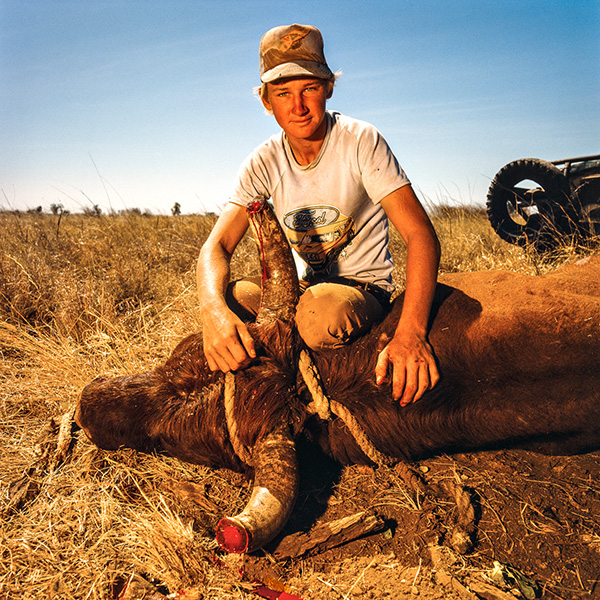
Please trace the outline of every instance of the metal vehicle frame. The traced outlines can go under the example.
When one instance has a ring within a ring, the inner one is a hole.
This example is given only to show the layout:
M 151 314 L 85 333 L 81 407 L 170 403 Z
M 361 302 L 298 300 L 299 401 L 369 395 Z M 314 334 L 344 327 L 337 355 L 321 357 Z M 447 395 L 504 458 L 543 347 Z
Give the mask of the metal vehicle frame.
M 532 245 L 539 251 L 551 250 L 568 235 L 580 243 L 600 236 L 600 154 L 546 162 L 533 158 L 517 160 L 507 164 L 497 173 L 490 186 L 487 197 L 487 214 L 492 226 L 499 236 L 509 242 L 521 245 Z

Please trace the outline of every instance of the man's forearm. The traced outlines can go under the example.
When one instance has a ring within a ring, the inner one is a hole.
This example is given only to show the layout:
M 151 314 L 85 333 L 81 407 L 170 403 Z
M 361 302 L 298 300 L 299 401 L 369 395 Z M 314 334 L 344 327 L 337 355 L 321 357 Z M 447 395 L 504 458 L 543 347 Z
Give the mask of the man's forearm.
M 398 324 L 397 331 L 403 331 L 412 330 L 423 335 L 426 333 L 431 307 L 436 287 L 439 262 L 440 258 L 440 247 L 436 237 L 423 236 L 423 239 L 414 240 L 409 243 L 407 250 L 406 275 L 406 284 L 402 314 Z
M 230 258 L 223 249 L 217 245 L 209 247 L 203 247 L 198 258 L 197 269 L 197 291 L 199 303 L 200 318 L 204 321 L 206 315 L 213 313 L 216 310 L 226 307 L 225 296 L 225 292 L 230 276 Z

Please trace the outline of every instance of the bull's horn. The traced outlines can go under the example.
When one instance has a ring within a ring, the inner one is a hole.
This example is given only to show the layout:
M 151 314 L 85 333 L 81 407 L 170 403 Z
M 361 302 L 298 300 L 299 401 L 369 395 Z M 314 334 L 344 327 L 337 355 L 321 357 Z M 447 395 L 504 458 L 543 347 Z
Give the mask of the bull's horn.
M 297 272 L 291 250 L 286 237 L 271 207 L 267 201 L 260 200 L 253 203 L 248 209 L 249 218 L 257 240 L 262 267 L 262 292 L 261 305 L 256 319 L 257 323 L 279 319 L 290 322 L 294 317 L 295 309 L 299 296 L 299 288 Z
M 298 485 L 298 470 L 294 443 L 287 428 L 272 433 L 254 446 L 254 459 L 255 467 L 253 492 L 248 503 L 242 512 L 235 516 L 221 519 L 217 525 L 216 536 L 217 541 L 224 550 L 234 553 L 250 552 L 264 546 L 279 533 L 287 521 L 295 501 Z
M 263 546 L 276 536 L 286 523 L 294 504 L 298 485 L 298 473 L 295 448 L 288 429 L 284 426 L 255 444 L 253 451 L 254 473 L 254 487 L 248 503 L 242 512 L 235 516 L 221 519 L 217 525 L 216 540 L 224 550 L 235 553 L 250 552 Z M 251 205 L 248 210 L 249 219 L 256 237 L 262 266 L 262 298 L 256 321 L 260 324 L 278 319 L 289 322 L 293 320 L 299 296 L 298 278 L 292 254 L 284 233 L 270 205 L 262 200 Z

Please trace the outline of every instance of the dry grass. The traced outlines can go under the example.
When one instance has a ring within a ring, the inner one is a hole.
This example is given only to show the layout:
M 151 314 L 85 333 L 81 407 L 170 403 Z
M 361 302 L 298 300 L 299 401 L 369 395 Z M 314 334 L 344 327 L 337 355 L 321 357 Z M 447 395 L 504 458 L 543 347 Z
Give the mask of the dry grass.
M 99 373 L 125 373 L 150 369 L 163 359 L 179 339 L 196 328 L 194 275 L 197 253 L 214 222 L 212 218 L 199 216 L 159 217 L 135 215 L 109 216 L 51 215 L 0 213 L 0 513 L 0 597 L 10 599 L 112 599 L 130 574 L 146 575 L 165 591 L 187 590 L 186 598 L 250 598 L 237 576 L 235 557 L 216 564 L 211 532 L 219 513 L 241 507 L 249 485 L 238 476 L 184 464 L 166 457 L 144 456 L 125 450 L 115 453 L 98 451 L 83 439 L 78 443 L 73 460 L 54 473 L 38 475 L 38 494 L 17 511 L 9 508 L 9 483 L 18 478 L 33 459 L 37 435 L 49 418 L 61 414 L 72 402 L 80 388 Z M 578 255 L 578 248 L 564 247 L 548 260 L 502 241 L 494 234 L 481 211 L 441 207 L 432 215 L 443 246 L 442 272 L 503 268 L 531 273 L 546 272 Z M 232 263 L 234 278 L 258 269 L 253 243 L 248 239 L 241 244 Z M 374 497 L 373 504 L 400 503 L 408 510 L 419 509 L 397 481 Z M 212 503 L 202 509 L 178 492 L 181 481 L 193 482 Z M 403 251 L 397 238 L 392 239 L 393 253 L 401 265 Z

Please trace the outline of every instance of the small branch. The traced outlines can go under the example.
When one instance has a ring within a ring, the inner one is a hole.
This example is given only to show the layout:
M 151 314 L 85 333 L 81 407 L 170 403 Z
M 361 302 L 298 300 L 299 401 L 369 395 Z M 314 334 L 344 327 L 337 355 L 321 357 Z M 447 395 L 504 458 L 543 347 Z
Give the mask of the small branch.
M 221 508 L 206 497 L 204 487 L 190 482 L 176 482 L 174 481 L 169 484 L 170 489 L 180 498 L 184 498 L 193 502 L 209 513 L 218 514 L 221 512 Z
M 283 538 L 273 552 L 273 556 L 279 560 L 298 557 L 317 549 L 321 551 L 385 530 L 385 524 L 384 519 L 376 515 L 368 515 L 363 511 L 350 516 L 315 526 L 312 530 L 306 533 L 298 533 L 289 535 Z

